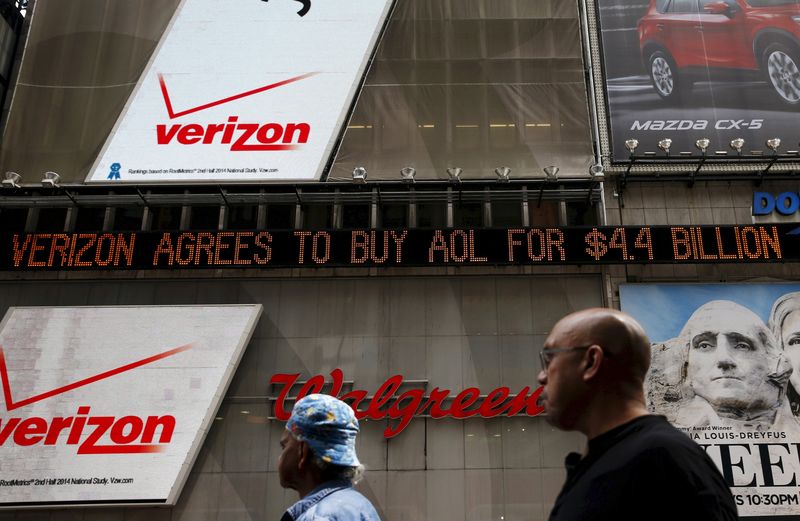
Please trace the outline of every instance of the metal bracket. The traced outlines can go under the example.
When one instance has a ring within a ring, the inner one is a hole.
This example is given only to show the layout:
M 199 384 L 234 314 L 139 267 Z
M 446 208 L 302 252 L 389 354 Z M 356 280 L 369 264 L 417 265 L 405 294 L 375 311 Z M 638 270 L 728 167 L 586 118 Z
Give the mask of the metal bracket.
M 696 175 L 699 173 L 707 159 L 707 155 L 704 151 L 702 157 L 695 170 L 691 173 L 689 182 L 687 187 L 691 188 L 694 186 L 695 182 Z
M 778 156 L 776 152 L 772 158 L 772 159 L 765 169 L 760 172 L 759 177 L 755 184 L 758 188 L 762 184 L 764 177 L 778 160 Z
M 145 206 L 145 207 L 150 208 L 150 204 L 149 203 L 138 187 L 136 188 L 136 192 L 138 195 L 142 200 Z
M 230 205 L 225 193 L 225 192 L 221 186 L 218 186 L 219 191 L 222 198 L 226 207 L 230 207 Z

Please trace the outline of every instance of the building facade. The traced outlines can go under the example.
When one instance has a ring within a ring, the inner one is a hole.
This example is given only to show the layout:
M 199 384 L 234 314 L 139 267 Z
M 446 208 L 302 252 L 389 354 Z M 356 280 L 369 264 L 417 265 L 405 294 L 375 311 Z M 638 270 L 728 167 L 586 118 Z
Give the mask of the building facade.
M 754 194 L 792 192 L 797 129 L 781 134 L 785 148 L 714 162 L 697 149 L 688 154 L 677 145 L 702 138 L 683 131 L 627 133 L 614 126 L 626 109 L 616 95 L 645 87 L 614 80 L 644 75 L 634 65 L 604 64 L 599 45 L 636 45 L 635 7 L 549 1 L 401 0 L 394 2 L 322 179 L 306 182 L 86 183 L 102 150 L 119 128 L 118 119 L 136 94 L 137 85 L 187 2 L 36 0 L 26 13 L 28 26 L 0 151 L 0 166 L 21 176 L 0 192 L 4 258 L 0 281 L 0 311 L 23 306 L 129 306 L 261 304 L 263 312 L 174 506 L 124 506 L 85 504 L 17 505 L 0 512 L 6 519 L 274 519 L 296 500 L 296 493 L 280 488 L 276 465 L 282 424 L 275 411 L 284 389 L 276 375 L 298 375 L 289 397 L 311 378 L 342 370 L 346 390 L 364 390 L 371 396 L 392 376 L 401 375 L 405 389 L 479 390 L 481 399 L 501 387 L 520 397 L 535 392 L 539 351 L 553 323 L 571 311 L 598 306 L 625 307 L 625 287 L 654 285 L 708 287 L 711 301 L 718 283 L 792 284 L 800 274 L 800 251 L 782 227 L 777 250 L 757 237 L 796 221 L 793 215 L 754 216 Z M 398 422 L 385 418 L 364 420 L 357 451 L 368 472 L 359 486 L 386 520 L 545 520 L 565 476 L 563 456 L 584 446 L 581 435 L 556 431 L 535 413 L 459 419 L 423 410 L 393 436 L 385 436 Z M 734 475 L 747 516 L 800 515 L 789 488 L 747 490 Z M 285 260 L 236 266 L 241 237 L 253 238 L 267 230 L 276 260 L 283 245 L 292 250 Z M 740 238 L 753 226 L 755 245 L 698 251 L 694 226 Z M 150 247 L 139 258 L 105 257 L 102 240 L 134 240 L 139 248 Z M 389 254 L 391 242 L 377 243 L 392 230 L 408 238 L 402 258 Z M 89 257 L 64 253 L 67 241 L 95 241 Z M 755 508 L 751 498 L 775 492 L 780 508 Z M 225 239 L 236 237 L 236 259 L 219 252 Z M 656 146 L 665 135 L 676 141 L 673 158 Z M 204 254 L 200 252 L 201 233 L 215 241 Z M 679 250 L 674 228 L 689 230 Z M 54 183 L 39 183 L 45 172 L 59 173 Z M 693 119 L 691 103 L 675 119 Z M 279 1 L 246 0 L 266 9 Z M 225 23 L 210 13 L 204 24 Z M 619 144 L 632 138 L 638 145 L 620 149 Z M 366 183 L 353 172 L 364 168 Z

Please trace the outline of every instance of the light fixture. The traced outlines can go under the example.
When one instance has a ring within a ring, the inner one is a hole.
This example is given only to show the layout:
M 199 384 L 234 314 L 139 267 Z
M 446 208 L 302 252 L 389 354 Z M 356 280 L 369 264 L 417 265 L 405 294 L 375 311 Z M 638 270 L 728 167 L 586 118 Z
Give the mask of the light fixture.
M 461 183 L 461 177 L 462 169 L 457 167 L 451 167 L 447 168 L 447 172 L 450 182 L 455 183 Z
M 50 171 L 44 172 L 44 176 L 41 181 L 42 186 L 48 188 L 54 188 L 59 186 L 60 179 L 60 175 L 58 173 Z
M 547 181 L 554 182 L 558 180 L 558 176 L 559 168 L 551 165 L 551 166 L 544 167 L 543 171 L 544 171 Z
M 710 146 L 710 140 L 707 138 L 703 138 L 696 140 L 695 145 L 701 152 L 701 153 L 705 155 L 709 146 Z
M 356 167 L 353 171 L 352 176 L 355 183 L 361 184 L 366 183 L 367 173 L 366 169 L 363 167 Z
M 414 183 L 415 181 L 416 170 L 412 167 L 403 167 L 400 172 L 402 181 L 408 183 Z
M 9 171 L 5 173 L 5 177 L 2 181 L 2 186 L 5 188 L 19 188 L 20 186 L 19 184 L 21 180 L 21 175 L 15 172 Z
M 745 144 L 745 140 L 742 138 L 736 138 L 730 141 L 730 147 L 734 150 L 740 155 Z
M 502 166 L 504 167 L 499 167 L 494 170 L 497 176 L 498 182 L 509 182 L 510 178 L 511 170 L 509 167 Z
M 773 152 L 777 153 L 779 147 L 780 147 L 781 143 L 781 139 L 776 137 L 775 138 L 771 138 L 766 141 L 766 143 L 767 147 L 771 149 Z
M 665 139 L 661 139 L 658 143 L 658 147 L 668 155 L 669 155 L 670 149 L 672 144 L 672 140 L 669 138 L 663 138 Z
M 636 139 L 629 139 L 625 141 L 625 147 L 627 148 L 631 155 L 633 155 L 635 151 L 638 147 L 640 142 Z

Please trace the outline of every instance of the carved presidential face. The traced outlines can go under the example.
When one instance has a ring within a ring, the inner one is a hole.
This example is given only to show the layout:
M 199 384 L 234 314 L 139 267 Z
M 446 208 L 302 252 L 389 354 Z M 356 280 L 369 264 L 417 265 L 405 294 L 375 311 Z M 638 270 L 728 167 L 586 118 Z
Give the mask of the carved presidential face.
M 688 356 L 687 379 L 694 393 L 708 401 L 717 412 L 739 413 L 774 407 L 780 397 L 780 388 L 767 377 L 775 371 L 777 360 L 771 334 L 761 319 L 749 310 L 732 302 L 716 301 L 705 305 L 696 311 L 687 323 L 684 336 L 688 338 Z

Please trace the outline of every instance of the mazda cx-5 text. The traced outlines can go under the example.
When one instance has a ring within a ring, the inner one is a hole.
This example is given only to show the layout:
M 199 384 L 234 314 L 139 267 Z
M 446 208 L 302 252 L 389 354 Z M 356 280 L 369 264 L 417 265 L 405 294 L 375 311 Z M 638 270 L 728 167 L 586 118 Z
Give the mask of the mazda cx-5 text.
M 643 62 L 658 95 L 665 100 L 676 101 L 686 95 L 701 72 L 707 78 L 709 73 L 731 72 L 761 74 L 781 101 L 800 108 L 800 0 L 651 0 L 647 13 L 638 23 L 638 33 Z

